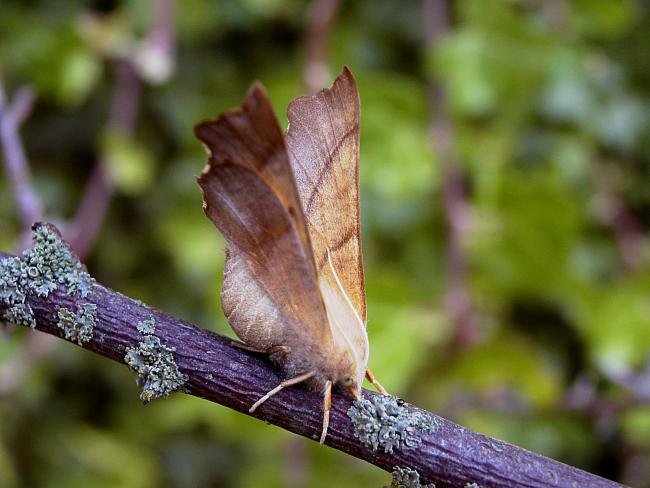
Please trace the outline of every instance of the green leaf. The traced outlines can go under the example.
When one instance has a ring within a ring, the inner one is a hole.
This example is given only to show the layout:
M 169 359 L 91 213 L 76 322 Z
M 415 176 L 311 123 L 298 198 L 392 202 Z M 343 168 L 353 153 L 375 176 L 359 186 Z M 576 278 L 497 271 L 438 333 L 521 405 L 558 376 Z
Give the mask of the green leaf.
M 61 60 L 60 73 L 60 77 L 58 82 L 57 95 L 64 104 L 72 106 L 76 106 L 85 100 L 99 79 L 102 71 L 100 62 L 94 55 L 94 54 L 83 48 L 71 49 Z
M 103 487 L 120 486 L 130 488 L 144 487 L 158 484 L 159 476 L 156 467 L 156 462 L 152 452 L 140 446 L 126 442 L 124 438 L 120 438 L 101 430 L 82 425 L 76 425 L 57 433 L 58 440 L 50 439 L 46 445 L 41 446 L 41 450 L 49 449 L 54 450 L 47 455 L 51 463 L 48 475 L 43 475 L 42 481 L 48 486 L 91 486 Z
M 640 364 L 645 360 L 650 349 L 650 280 L 646 274 L 620 280 L 617 284 L 590 289 L 584 289 L 570 304 L 577 328 L 585 341 L 592 359 L 604 370 L 614 373 Z
M 527 403 L 538 407 L 551 405 L 561 393 L 561 381 L 556 370 L 548 364 L 535 344 L 516 336 L 503 335 L 486 344 L 477 347 L 456 356 L 451 363 L 446 365 L 444 374 L 437 378 L 435 395 L 440 401 L 444 399 L 449 400 L 457 393 L 468 390 L 472 392 L 488 395 L 498 391 L 514 391 Z
M 571 260 L 584 220 L 584 209 L 580 204 L 579 194 L 547 168 L 538 170 L 510 171 L 505 174 L 498 208 L 485 215 L 479 214 L 478 221 L 481 225 L 476 226 L 468 242 L 476 268 L 473 284 L 482 295 L 495 297 L 529 295 L 555 300 L 561 299 L 564 293 L 570 293 L 573 282 Z
M 633 408 L 625 412 L 621 420 L 621 424 L 624 437 L 633 444 L 641 448 L 646 448 L 650 447 L 650 407 L 640 407 Z
M 135 195 L 143 192 L 149 188 L 154 178 L 154 164 L 153 157 L 147 147 L 141 144 L 131 137 L 124 134 L 118 130 L 107 130 L 104 134 L 101 142 L 105 163 L 110 176 L 118 189 L 127 194 Z

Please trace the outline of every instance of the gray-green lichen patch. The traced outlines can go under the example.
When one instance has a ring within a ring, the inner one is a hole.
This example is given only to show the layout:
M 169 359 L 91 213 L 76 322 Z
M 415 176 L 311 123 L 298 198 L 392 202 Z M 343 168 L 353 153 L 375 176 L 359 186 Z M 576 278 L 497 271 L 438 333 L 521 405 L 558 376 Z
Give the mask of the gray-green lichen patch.
M 64 287 L 66 292 L 70 296 L 78 296 L 85 298 L 90 294 L 94 285 L 94 281 L 86 271 L 83 265 L 69 247 L 61 238 L 56 228 L 48 224 L 36 224 L 33 228 L 33 247 L 24 253 L 22 259 L 27 267 L 27 271 L 29 278 L 27 285 L 36 295 L 46 297 L 60 285 Z
M 410 468 L 401 468 L 397 466 L 393 469 L 392 474 L 393 478 L 390 486 L 385 488 L 435 488 L 435 484 L 421 484 L 419 472 Z
M 0 303 L 9 306 L 2 318 L 13 323 L 35 327 L 35 319 L 31 308 L 25 301 L 29 295 L 45 297 L 61 286 L 69 296 L 80 296 L 85 299 L 91 292 L 95 283 L 79 260 L 61 238 L 55 227 L 49 224 L 38 223 L 33 226 L 33 245 L 19 257 L 11 257 L 0 260 Z
M 36 324 L 32 308 L 28 303 L 19 303 L 7 309 L 4 315 L 4 319 L 13 324 L 32 328 L 36 328 Z
M 57 312 L 58 318 L 57 326 L 64 331 L 66 339 L 77 342 L 80 346 L 91 340 L 93 336 L 93 332 L 96 322 L 96 305 L 91 303 L 86 303 L 77 307 L 76 313 L 64 307 L 59 308 Z
M 155 333 L 155 320 L 154 318 L 150 318 L 150 319 L 138 322 L 137 326 L 137 330 L 144 335 L 150 335 Z
M 375 451 L 381 446 L 386 453 L 392 453 L 394 448 L 401 449 L 413 448 L 420 444 L 421 440 L 417 432 L 418 430 L 428 434 L 433 433 L 437 427 L 435 420 L 431 417 L 419 412 L 414 412 L 398 402 L 395 397 L 387 395 L 375 395 L 368 400 L 364 399 L 355 401 L 347 413 L 353 424 L 355 436 L 365 445 Z
M 24 288 L 24 284 L 28 278 L 27 273 L 27 268 L 19 257 L 11 257 L 0 260 L 0 301 L 6 304 L 14 304 L 23 303 L 26 297 L 26 291 Z
M 153 335 L 145 335 L 144 339 L 135 347 L 127 348 L 124 360 L 131 370 L 136 373 L 138 385 L 143 389 L 140 398 L 145 403 L 158 398 L 167 396 L 174 391 L 179 390 L 188 379 L 186 375 L 180 372 L 174 358 L 175 348 L 164 345 L 159 338 Z
M 17 325 L 29 326 L 33 329 L 36 325 L 33 312 L 30 306 L 26 301 L 28 290 L 25 285 L 29 278 L 27 268 L 23 262 L 19 257 L 13 257 L 0 260 L 0 303 L 8 306 L 3 316 L 0 318 Z

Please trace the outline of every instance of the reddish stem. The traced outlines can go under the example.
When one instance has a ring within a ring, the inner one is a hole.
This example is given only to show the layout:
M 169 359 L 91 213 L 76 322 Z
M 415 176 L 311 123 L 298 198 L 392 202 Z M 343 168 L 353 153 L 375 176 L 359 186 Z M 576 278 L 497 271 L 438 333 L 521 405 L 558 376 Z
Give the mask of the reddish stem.
M 93 169 L 88 180 L 75 216 L 69 228 L 69 239 L 73 248 L 78 255 L 82 257 L 86 256 L 94 243 L 107 211 L 113 192 L 113 184 L 107 172 L 104 158 L 100 155 Z M 115 85 L 107 125 L 110 130 L 115 130 L 128 135 L 133 132 L 140 102 L 141 84 L 132 66 L 124 61 L 120 61 L 115 64 Z
M 446 249 L 446 260 L 449 283 L 445 299 L 446 310 L 455 327 L 455 340 L 460 347 L 467 347 L 478 340 L 478 322 L 473 309 L 467 283 L 468 269 L 468 259 L 464 248 L 465 234 L 468 228 L 471 215 L 463 183 L 463 175 L 454 150 L 454 135 L 448 107 L 448 101 L 445 89 L 440 83 L 430 81 L 430 102 L 432 115 L 431 126 L 431 138 L 442 169 L 442 199 L 448 234 Z M 430 49 L 449 33 L 450 21 L 449 3 L 445 0 L 424 0 L 423 5 L 427 45 Z
M 24 229 L 28 231 L 33 223 L 43 219 L 43 212 L 41 203 L 34 190 L 29 164 L 21 141 L 18 132 L 18 128 L 31 104 L 31 99 L 26 91 L 22 90 L 14 105 L 10 105 L 6 98 L 3 84 L 0 79 L 0 140 L 2 145 L 6 171 L 23 224 Z
M 333 23 L 335 17 L 341 4 L 341 0 L 314 0 L 311 7 L 307 32 L 307 58 L 304 73 L 304 83 L 306 88 L 309 93 L 316 93 L 328 84 L 329 72 L 326 59 L 326 52 L 327 42 Z

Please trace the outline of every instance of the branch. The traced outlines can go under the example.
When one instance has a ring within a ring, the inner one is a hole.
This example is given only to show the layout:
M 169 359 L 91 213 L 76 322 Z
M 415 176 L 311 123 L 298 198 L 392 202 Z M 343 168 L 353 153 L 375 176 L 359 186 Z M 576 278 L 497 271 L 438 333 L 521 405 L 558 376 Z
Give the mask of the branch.
M 21 214 L 25 229 L 19 248 L 27 247 L 31 224 L 43 219 L 41 204 L 33 189 L 28 165 L 17 131 L 31 109 L 34 97 L 31 90 L 24 88 L 17 92 L 10 107 L 6 104 L 2 84 L 0 79 L 0 122 L 7 169 Z M 104 158 L 99 156 L 86 183 L 81 199 L 74 217 L 65 227 L 66 236 L 79 256 L 86 256 L 94 244 L 109 207 L 113 192 L 113 185 L 107 172 Z M 114 61 L 115 84 L 107 123 L 107 127 L 128 135 L 133 133 L 140 102 L 142 84 L 135 71 L 135 59 Z M 48 354 L 53 343 L 52 338 L 41 334 L 30 335 L 23 349 L 10 360 L 0 366 L 0 394 L 18 389 L 35 363 Z M 173 66 L 175 51 L 173 21 L 173 0 L 151 0 L 153 23 L 144 43 L 152 47 L 158 60 L 162 60 L 168 77 Z
M 14 120 L 15 125 L 18 129 L 22 125 L 31 112 L 36 98 L 34 91 L 29 87 L 21 87 L 14 95 L 11 110 Z
M 78 255 L 84 257 L 89 251 L 94 243 L 109 206 L 113 191 L 113 185 L 108 174 L 103 156 L 99 156 L 86 184 L 81 201 L 74 218 L 69 227 L 69 239 L 73 248 Z M 140 102 L 141 84 L 131 64 L 125 61 L 117 61 L 114 70 L 116 80 L 107 125 L 109 129 L 117 130 L 124 134 L 132 134 Z
M 86 349 L 124 364 L 127 348 L 137 348 L 143 339 L 142 321 L 155 320 L 155 335 L 167 348 L 174 349 L 174 359 L 180 371 L 187 379 L 183 386 L 183 392 L 220 404 L 316 441 L 320 437 L 322 417 L 322 399 L 320 394 L 300 387 L 286 389 L 270 399 L 252 415 L 247 411 L 255 401 L 281 381 L 278 371 L 265 357 L 233 347 L 231 340 L 200 328 L 97 284 L 85 299 L 74 299 L 59 289 L 43 298 L 28 294 L 27 303 L 33 311 L 37 329 L 63 339 L 65 334 L 57 325 L 60 307 L 76 311 L 81 304 L 96 303 L 96 316 L 92 337 L 82 346 Z M 616 487 L 621 485 L 495 439 L 472 432 L 436 415 L 408 406 L 411 415 L 418 412 L 438 426 L 433 434 L 414 432 L 413 439 L 421 442 L 417 447 L 386 453 L 365 448 L 355 437 L 353 426 L 346 413 L 353 403 L 345 396 L 336 394 L 333 401 L 330 425 L 326 442 L 331 447 L 371 463 L 389 472 L 396 466 L 418 470 L 422 482 L 435 483 L 440 487 L 456 487 L 475 482 L 482 488 L 495 487 Z M 364 389 L 364 397 L 371 398 L 377 395 Z M 0 313 L 5 313 L 7 306 L 0 304 Z M 10 256 L 0 253 L 0 259 Z
M 166 65 L 171 69 L 175 62 L 175 54 L 176 48 L 174 40 L 174 0 L 151 0 L 152 25 L 148 35 L 148 40 L 166 61 Z
M 32 371 L 34 365 L 49 353 L 52 349 L 53 344 L 56 343 L 56 338 L 43 334 L 31 334 L 16 352 L 7 360 L 0 364 L 0 396 L 12 394 L 19 390 L 25 383 Z
M 609 162 L 605 161 L 597 167 L 593 177 L 601 204 L 598 215 L 604 224 L 609 226 L 615 240 L 620 260 L 627 272 L 633 272 L 638 270 L 646 261 L 645 242 L 641 224 L 638 219 L 628 207 L 620 193 L 620 178 L 616 171 L 618 166 L 615 161 Z
M 24 228 L 28 230 L 34 222 L 41 220 L 43 216 L 42 205 L 34 190 L 28 163 L 23 146 L 18 133 L 18 129 L 31 105 L 34 96 L 29 89 L 21 89 L 11 105 L 6 97 L 2 80 L 0 80 L 0 136 L 8 179 L 11 183 L 17 205 L 20 213 Z
M 133 134 L 141 100 L 142 82 L 137 72 L 138 66 L 141 74 L 149 75 L 152 81 L 160 82 L 167 79 L 171 74 L 175 61 L 174 16 L 173 18 L 174 0 L 150 0 L 152 23 L 143 44 L 146 61 L 140 60 L 140 67 L 136 55 L 129 59 L 115 61 L 114 66 L 115 83 L 107 125 L 109 129 L 118 131 L 122 134 L 129 135 Z M 83 258 L 92 247 L 108 209 L 113 193 L 113 184 L 107 172 L 104 158 L 99 156 L 88 180 L 75 216 L 70 226 L 71 244 L 76 253 Z
M 431 126 L 431 138 L 442 168 L 442 192 L 443 206 L 448 232 L 446 251 L 447 270 L 449 283 L 445 299 L 445 306 L 448 314 L 455 327 L 457 344 L 463 347 L 469 346 L 478 339 L 478 323 L 467 287 L 468 262 L 464 246 L 465 236 L 471 216 L 463 185 L 463 176 L 455 154 L 453 140 L 453 129 L 448 111 L 448 102 L 444 87 L 434 81 L 430 81 L 430 103 L 432 115 Z M 448 33 L 450 23 L 449 2 L 445 0 L 424 0 L 423 7 L 427 46 L 432 47 Z
M 316 93 L 328 84 L 329 72 L 326 60 L 326 48 L 329 35 L 333 22 L 341 3 L 341 0 L 314 0 L 311 5 L 307 30 L 307 58 L 304 71 L 304 83 L 306 88 L 309 93 Z

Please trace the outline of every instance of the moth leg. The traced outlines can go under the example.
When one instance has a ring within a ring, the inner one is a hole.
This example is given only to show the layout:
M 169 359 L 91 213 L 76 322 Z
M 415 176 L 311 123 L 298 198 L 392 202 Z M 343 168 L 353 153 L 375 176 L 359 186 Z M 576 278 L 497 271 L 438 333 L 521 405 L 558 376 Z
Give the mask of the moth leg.
M 253 405 L 249 410 L 250 413 L 253 413 L 260 405 L 286 387 L 294 385 L 304 381 L 314 376 L 315 372 L 311 371 L 287 380 L 283 380 L 280 384 L 271 390 L 262 397 L 256 402 Z
M 327 380 L 325 386 L 324 398 L 323 407 L 323 416 L 322 431 L 319 443 L 324 444 L 328 429 L 330 419 L 330 415 L 332 399 L 332 381 Z
M 367 368 L 365 374 L 366 379 L 376 388 L 378 392 L 384 395 L 389 395 L 387 391 L 385 389 L 377 380 L 371 370 Z
M 255 353 L 264 354 L 281 354 L 286 355 L 291 352 L 291 348 L 288 346 L 273 346 L 266 350 L 255 348 L 246 344 L 242 342 L 233 340 L 231 341 L 231 345 L 240 349 Z
M 242 342 L 233 340 L 232 342 L 231 340 L 231 345 L 240 349 L 251 352 L 263 354 L 267 352 L 268 351 L 258 349 L 250 346 Z

